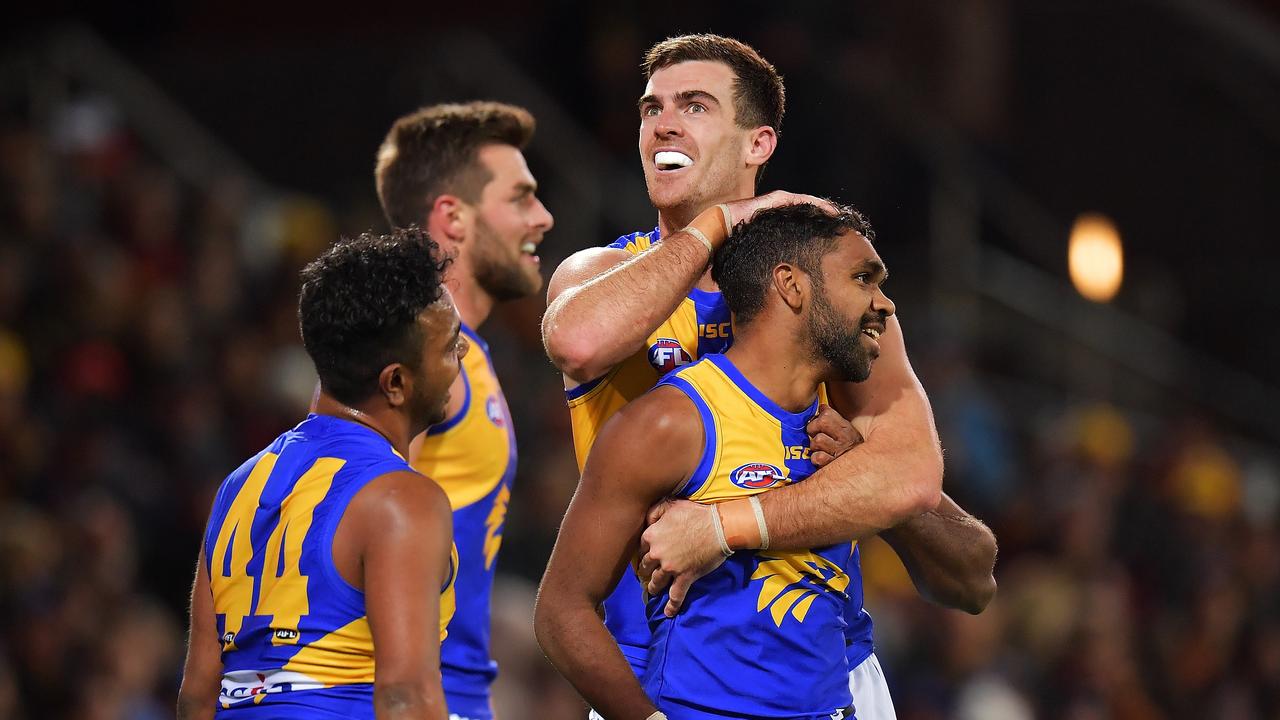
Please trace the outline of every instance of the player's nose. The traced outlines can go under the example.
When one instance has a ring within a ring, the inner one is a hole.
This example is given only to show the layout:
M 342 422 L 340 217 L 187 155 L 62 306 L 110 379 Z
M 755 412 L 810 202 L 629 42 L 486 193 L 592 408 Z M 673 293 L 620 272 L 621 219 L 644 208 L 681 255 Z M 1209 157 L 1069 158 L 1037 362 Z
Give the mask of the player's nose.
M 554 225 L 554 217 L 541 201 L 541 199 L 535 197 L 536 206 L 531 217 L 531 225 L 535 229 L 545 233 L 551 229 Z
M 881 312 L 887 317 L 895 314 L 896 308 L 894 303 L 884 292 L 882 288 L 877 287 L 872 299 L 872 309 L 876 311 Z

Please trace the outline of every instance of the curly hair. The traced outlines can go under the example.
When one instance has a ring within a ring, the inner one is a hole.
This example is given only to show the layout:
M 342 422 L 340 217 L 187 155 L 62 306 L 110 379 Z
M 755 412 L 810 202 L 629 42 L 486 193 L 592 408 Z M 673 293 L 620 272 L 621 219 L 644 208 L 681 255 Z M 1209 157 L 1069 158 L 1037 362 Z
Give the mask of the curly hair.
M 850 231 L 860 234 L 870 241 L 874 241 L 874 232 L 869 222 L 858 210 L 846 205 L 837 205 L 838 214 L 831 215 L 814 205 L 804 203 L 759 210 L 748 220 L 738 224 L 730 237 L 715 255 L 712 267 L 712 278 L 718 285 L 738 324 L 747 325 L 763 308 L 773 269 L 780 263 L 791 263 L 808 273 L 817 285 L 821 283 L 821 258 L 833 249 L 839 236 Z
M 442 256 L 437 245 L 424 230 L 416 227 L 395 230 L 386 236 L 365 233 L 355 238 L 342 238 L 302 270 L 298 314 L 303 345 L 313 361 L 324 390 L 340 401 L 351 405 L 366 400 L 378 390 L 378 375 L 387 365 L 398 362 L 417 368 L 419 364 L 423 337 L 417 318 L 424 308 L 443 297 L 442 275 L 450 259 Z
M 426 107 L 400 118 L 393 124 L 378 152 L 375 170 L 376 189 L 384 214 L 393 227 L 423 224 L 435 200 L 442 194 L 455 194 L 468 203 L 475 203 L 493 175 L 477 159 L 477 151 L 487 144 L 504 144 L 524 150 L 534 134 L 535 120 L 524 108 L 496 102 L 477 101 L 461 104 L 444 104 Z

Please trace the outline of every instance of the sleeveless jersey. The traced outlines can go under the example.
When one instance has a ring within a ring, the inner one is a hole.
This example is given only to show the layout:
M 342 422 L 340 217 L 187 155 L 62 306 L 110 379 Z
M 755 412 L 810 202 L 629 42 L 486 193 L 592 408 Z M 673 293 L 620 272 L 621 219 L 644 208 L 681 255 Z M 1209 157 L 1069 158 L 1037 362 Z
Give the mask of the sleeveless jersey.
M 333 562 L 333 537 L 345 510 L 356 493 L 378 476 L 411 468 L 382 435 L 361 424 L 330 416 L 312 414 L 226 478 L 218 491 L 204 539 L 204 549 L 223 653 L 219 715 L 257 717 L 373 718 L 374 651 L 363 594 L 342 578 Z M 459 556 L 453 548 L 448 581 L 442 590 L 440 628 L 442 641 L 454 609 L 454 581 Z
M 850 704 L 849 667 L 845 653 L 845 612 L 850 588 L 861 584 L 848 542 L 806 551 L 739 551 L 690 588 L 681 612 L 674 618 L 665 617 L 666 592 L 650 600 L 647 613 L 653 634 L 644 685 L 649 696 L 671 719 L 735 717 L 770 718 L 826 718 Z M 712 354 L 658 382 L 680 390 L 694 403 L 703 425 L 704 445 L 700 461 L 689 480 L 674 494 L 707 505 L 745 497 L 804 480 L 814 471 L 805 425 L 817 411 L 818 399 L 802 413 L 787 412 L 754 387 L 724 355 Z
M 490 717 L 489 688 L 497 673 L 497 665 L 490 657 L 490 604 L 497 556 L 501 541 L 516 465 L 516 444 L 510 414 L 485 342 L 465 323 L 461 329 L 471 341 L 472 349 L 464 358 L 461 375 L 465 389 L 462 407 L 455 416 L 429 429 L 412 462 L 415 469 L 439 483 L 448 494 L 453 510 L 454 536 L 460 559 L 456 584 L 457 611 L 441 650 L 443 682 L 450 713 L 477 719 Z
M 601 378 L 567 391 L 575 449 L 580 471 L 601 427 L 623 406 L 648 391 L 666 374 L 711 353 L 723 353 L 732 342 L 731 312 L 719 292 L 694 289 L 672 315 L 647 338 L 645 349 L 631 356 Z M 643 675 L 647 660 L 650 634 L 645 618 L 643 589 L 632 572 L 624 572 L 617 587 L 605 602 L 605 623 L 637 675 Z M 872 653 L 872 620 L 864 609 L 861 583 L 849 588 L 847 656 L 851 667 L 856 667 Z M 608 246 L 637 255 L 661 241 L 656 227 L 652 232 L 639 232 L 623 236 Z M 855 567 L 859 553 L 855 545 Z
M 647 338 L 646 349 L 631 356 L 602 377 L 567 391 L 575 449 L 580 471 L 601 428 L 619 409 L 651 389 L 666 373 L 692 362 L 703 354 L 727 349 L 730 336 L 730 312 L 718 293 L 694 288 L 670 317 Z M 604 605 L 606 625 L 638 676 L 644 671 L 650 634 L 644 614 L 643 590 L 633 573 L 626 572 Z M 637 255 L 659 242 L 659 233 L 656 227 L 651 233 L 639 232 L 621 237 L 609 246 Z

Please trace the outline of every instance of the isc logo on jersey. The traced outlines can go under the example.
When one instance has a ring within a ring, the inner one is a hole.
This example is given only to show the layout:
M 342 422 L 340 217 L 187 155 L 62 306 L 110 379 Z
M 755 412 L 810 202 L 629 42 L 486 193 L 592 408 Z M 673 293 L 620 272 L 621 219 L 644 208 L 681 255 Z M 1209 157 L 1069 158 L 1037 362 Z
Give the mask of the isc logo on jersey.
M 648 352 L 648 359 L 650 363 L 659 373 L 664 375 L 680 367 L 692 363 L 692 358 L 676 340 L 669 338 L 659 338 L 650 348 Z
M 746 489 L 762 489 L 771 487 L 786 481 L 785 473 L 777 467 L 766 463 L 749 463 L 738 467 L 731 472 L 729 477 L 733 484 Z

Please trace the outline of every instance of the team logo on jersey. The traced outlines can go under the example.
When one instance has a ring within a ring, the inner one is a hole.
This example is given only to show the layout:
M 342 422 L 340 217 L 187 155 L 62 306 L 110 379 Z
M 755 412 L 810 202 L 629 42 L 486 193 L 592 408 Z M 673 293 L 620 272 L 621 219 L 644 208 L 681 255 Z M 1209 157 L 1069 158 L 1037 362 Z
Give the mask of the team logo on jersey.
M 772 487 L 786 480 L 785 473 L 776 466 L 764 463 L 749 463 L 738 467 L 731 472 L 729 478 L 734 485 L 747 489 L 762 489 Z
M 494 425 L 500 428 L 505 427 L 506 423 L 505 417 L 502 411 L 501 403 L 496 395 L 490 395 L 486 401 L 485 407 L 487 416 Z
M 824 557 L 810 552 L 778 557 L 759 555 L 760 562 L 751 577 L 751 581 L 762 580 L 757 603 L 758 611 L 763 612 L 767 609 L 775 625 L 780 628 L 788 614 L 802 624 L 817 597 L 823 592 L 844 593 L 850 582 L 850 577 L 842 568 Z
M 692 363 L 693 359 L 685 349 L 675 339 L 667 338 L 659 338 L 648 350 L 648 359 L 650 363 L 659 373 L 664 375 L 682 366 Z

